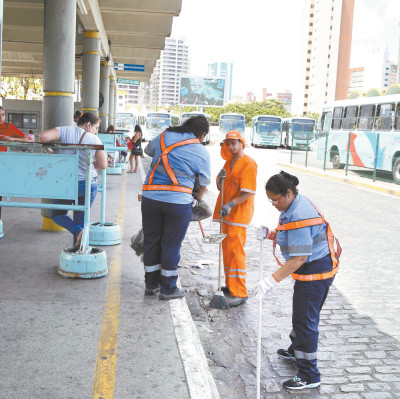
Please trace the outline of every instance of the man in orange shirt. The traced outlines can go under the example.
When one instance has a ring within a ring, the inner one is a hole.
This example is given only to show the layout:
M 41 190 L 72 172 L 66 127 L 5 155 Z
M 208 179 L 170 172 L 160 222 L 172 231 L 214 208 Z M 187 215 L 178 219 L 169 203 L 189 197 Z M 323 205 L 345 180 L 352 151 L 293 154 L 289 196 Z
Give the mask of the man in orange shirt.
M 29 141 L 28 137 L 11 123 L 5 123 L 5 111 L 3 107 L 0 107 L 0 141 L 12 141 L 27 142 Z M 3 146 L 0 146 L 0 151 L 6 152 L 8 147 Z
M 246 255 L 244 249 L 248 227 L 254 214 L 254 197 L 256 190 L 257 164 L 253 159 L 244 153 L 245 141 L 239 131 L 232 131 L 227 134 L 221 149 L 221 157 L 226 160 L 223 168 L 226 172 L 226 177 L 224 182 L 223 199 L 224 204 L 221 209 L 221 192 L 219 196 L 214 211 L 213 220 L 219 222 L 222 215 L 222 232 L 227 235 L 222 243 L 226 287 L 221 288 L 228 295 L 227 301 L 231 307 L 238 306 L 246 302 L 248 295 L 246 285 Z M 221 190 L 220 178 L 218 176 L 217 181 L 218 190 Z

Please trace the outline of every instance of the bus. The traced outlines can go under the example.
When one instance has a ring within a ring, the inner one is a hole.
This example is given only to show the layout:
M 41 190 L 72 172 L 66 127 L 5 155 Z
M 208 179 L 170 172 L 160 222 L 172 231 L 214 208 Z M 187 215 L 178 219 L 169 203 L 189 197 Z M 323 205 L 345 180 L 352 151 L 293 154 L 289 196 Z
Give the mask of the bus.
M 219 130 L 221 138 L 221 142 L 225 137 L 227 132 L 234 130 L 239 131 L 245 139 L 245 134 L 246 122 L 245 115 L 236 113 L 226 113 L 220 115 L 219 122 Z
M 344 168 L 348 158 L 348 165 L 369 168 L 375 168 L 375 163 L 378 170 L 391 172 L 395 183 L 400 184 L 400 94 L 393 95 L 370 97 L 365 97 L 349 100 L 343 100 L 325 104 L 318 126 L 317 159 L 323 160 L 326 147 L 327 159 L 332 162 L 333 168 Z
M 131 138 L 134 132 L 134 128 L 136 123 L 135 114 L 131 113 L 117 113 L 117 118 L 116 127 L 115 125 L 116 130 L 127 131 L 129 131 L 129 135 Z
M 282 129 L 282 118 L 278 116 L 264 115 L 259 115 L 252 118 L 251 129 L 251 145 L 255 147 L 260 146 L 265 146 L 269 147 L 276 148 L 280 147 L 281 143 Z
M 150 141 L 157 136 L 163 132 L 167 127 L 179 125 L 179 115 L 171 114 L 167 112 L 149 112 L 146 117 L 146 129 L 143 133 L 143 137 L 144 141 Z
M 282 139 L 281 146 L 283 146 L 290 149 L 292 145 L 299 148 L 309 149 L 311 144 L 314 140 L 315 136 L 315 131 L 316 123 L 315 119 L 302 117 L 292 117 L 283 119 L 282 132 Z
M 185 112 L 181 114 L 180 122 L 180 126 L 181 125 L 187 120 L 194 116 L 201 116 L 199 115 L 205 116 L 211 126 L 211 117 L 210 115 L 203 112 L 191 111 L 193 112 Z M 203 142 L 203 144 L 209 144 L 210 142 L 210 132 L 208 132 Z

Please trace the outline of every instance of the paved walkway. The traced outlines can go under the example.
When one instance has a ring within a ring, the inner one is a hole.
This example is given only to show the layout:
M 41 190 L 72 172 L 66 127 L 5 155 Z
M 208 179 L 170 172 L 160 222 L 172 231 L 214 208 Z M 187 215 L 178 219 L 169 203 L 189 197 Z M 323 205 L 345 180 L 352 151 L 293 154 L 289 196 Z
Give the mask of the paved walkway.
M 131 236 L 141 228 L 141 214 L 137 196 L 142 184 L 141 174 L 107 175 L 107 207 L 106 222 L 118 223 L 122 233 L 122 245 L 106 247 L 109 271 L 108 276 L 94 280 L 64 279 L 56 273 L 62 248 L 71 246 L 72 238 L 68 232 L 47 232 L 42 230 L 42 218 L 38 209 L 2 208 L 5 235 L 0 241 L 0 356 L 0 399 L 52 399 L 117 398 L 121 399 L 176 398 L 219 398 L 214 382 L 208 369 L 205 356 L 185 300 L 162 301 L 155 297 L 144 296 L 143 266 L 130 247 Z M 93 204 L 91 221 L 100 221 L 100 195 Z

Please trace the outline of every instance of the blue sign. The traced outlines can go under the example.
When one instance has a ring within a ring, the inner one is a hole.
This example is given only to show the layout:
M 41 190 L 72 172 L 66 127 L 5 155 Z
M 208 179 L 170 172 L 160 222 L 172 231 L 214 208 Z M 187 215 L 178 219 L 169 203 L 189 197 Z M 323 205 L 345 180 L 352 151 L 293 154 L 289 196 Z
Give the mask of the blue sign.
M 116 70 L 135 71 L 140 71 L 144 72 L 144 65 L 128 64 L 114 63 L 114 69 Z

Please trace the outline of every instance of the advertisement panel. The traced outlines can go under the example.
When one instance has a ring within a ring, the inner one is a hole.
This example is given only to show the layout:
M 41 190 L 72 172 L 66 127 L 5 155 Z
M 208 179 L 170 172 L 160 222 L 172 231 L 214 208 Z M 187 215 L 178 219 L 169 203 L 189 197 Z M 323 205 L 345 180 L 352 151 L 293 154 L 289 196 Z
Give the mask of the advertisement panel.
M 191 106 L 224 107 L 225 91 L 225 78 L 213 77 L 183 76 L 181 77 L 180 94 L 180 105 Z

